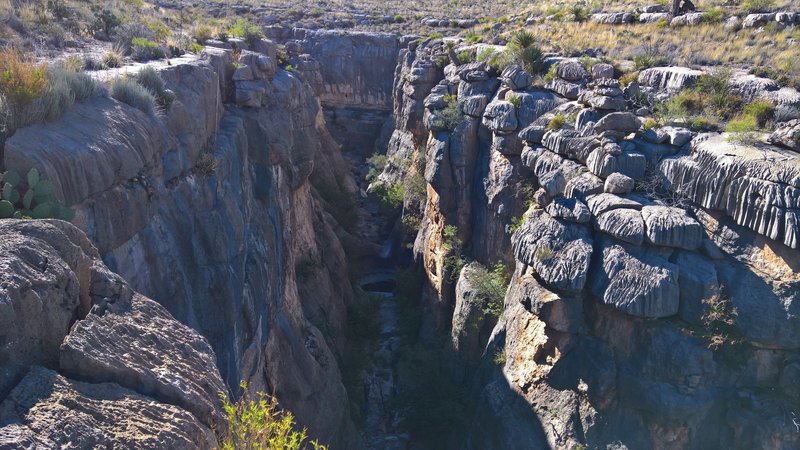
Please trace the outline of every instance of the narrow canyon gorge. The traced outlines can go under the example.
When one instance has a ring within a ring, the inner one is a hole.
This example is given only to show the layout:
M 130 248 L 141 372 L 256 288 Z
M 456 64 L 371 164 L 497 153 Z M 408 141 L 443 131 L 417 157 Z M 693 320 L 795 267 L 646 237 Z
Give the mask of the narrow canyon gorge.
M 0 448 L 217 448 L 217 432 L 226 428 L 222 400 L 262 391 L 275 396 L 309 434 L 332 449 L 789 449 L 800 447 L 800 155 L 780 142 L 780 129 L 769 144 L 734 143 L 718 133 L 698 133 L 677 127 L 647 128 L 628 103 L 635 95 L 669 96 L 701 75 L 680 67 L 649 67 L 623 89 L 608 63 L 586 68 L 576 58 L 547 57 L 555 76 L 541 87 L 517 64 L 499 71 L 484 62 L 459 63 L 456 52 L 479 52 L 484 44 L 384 33 L 313 30 L 273 26 L 244 49 L 208 46 L 199 54 L 151 63 L 175 98 L 162 115 L 150 115 L 104 94 L 76 104 L 60 120 L 21 128 L 4 142 L 1 168 L 24 174 L 34 168 L 53 185 L 53 196 L 76 211 L 73 221 L 0 219 Z M 777 95 L 786 88 L 763 91 L 750 79 L 741 82 L 742 96 Z M 110 78 L 142 70 L 140 64 L 97 75 Z M 405 193 L 393 208 L 380 201 L 395 189 Z M 289 61 L 278 65 L 278 45 L 284 46 Z

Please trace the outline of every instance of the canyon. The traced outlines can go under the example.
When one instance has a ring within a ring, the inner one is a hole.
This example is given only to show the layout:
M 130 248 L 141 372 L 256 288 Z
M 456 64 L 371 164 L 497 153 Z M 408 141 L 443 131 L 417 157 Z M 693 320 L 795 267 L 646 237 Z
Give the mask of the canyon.
M 74 221 L 0 219 L 0 366 L 0 448 L 81 448 L 97 446 L 156 448 L 215 448 L 215 432 L 226 428 L 220 397 L 236 399 L 246 390 L 273 394 L 314 437 L 333 449 L 392 448 L 536 449 L 541 448 L 795 448 L 800 445 L 800 251 L 800 157 L 796 151 L 797 119 L 759 144 L 733 142 L 718 133 L 696 133 L 677 127 L 646 128 L 627 103 L 634 93 L 614 79 L 614 68 L 601 62 L 588 69 L 574 58 L 548 57 L 556 76 L 543 87 L 513 63 L 500 72 L 483 62 L 455 63 L 452 50 L 479 52 L 487 45 L 389 34 L 264 27 L 265 36 L 239 51 L 209 46 L 200 53 L 153 64 L 176 98 L 161 116 L 152 116 L 102 94 L 74 106 L 59 121 L 21 128 L 4 143 L 3 167 L 23 173 L 36 167 L 62 203 L 76 209 Z M 437 447 L 408 425 L 407 388 L 409 352 L 422 347 L 436 349 L 436 385 L 460 385 L 461 420 L 453 421 Z M 379 296 L 379 346 L 354 383 L 346 377 L 354 330 L 369 325 L 352 321 L 367 291 Z M 642 70 L 635 85 L 651 95 L 666 95 L 693 82 L 688 69 L 666 67 Z M 421 195 L 406 196 L 399 211 L 380 213 L 373 199 L 376 187 L 402 185 L 424 179 Z M 489 305 L 475 273 L 499 264 L 506 276 L 500 305 Z M 375 152 L 388 158 L 373 183 L 364 182 L 365 160 Z M 395 293 L 410 273 L 420 280 L 417 296 L 402 304 Z M 755 98 L 782 92 L 756 80 L 740 88 Z M 277 44 L 285 45 L 290 67 L 278 67 Z M 446 110 L 455 100 L 460 113 L 448 124 Z M 420 323 L 407 331 L 407 311 L 415 312 Z M 796 91 L 784 96 L 797 107 Z M 404 338 L 415 344 L 400 352 Z

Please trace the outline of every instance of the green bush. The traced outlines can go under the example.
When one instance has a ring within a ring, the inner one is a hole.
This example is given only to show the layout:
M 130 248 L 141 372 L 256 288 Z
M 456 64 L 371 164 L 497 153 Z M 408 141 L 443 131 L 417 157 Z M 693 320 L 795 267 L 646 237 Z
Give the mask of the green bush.
M 505 96 L 505 100 L 511 103 L 515 108 L 519 108 L 521 106 L 522 98 L 521 96 L 513 94 L 514 93 L 510 92 Z
M 542 78 L 545 84 L 549 83 L 555 80 L 556 76 L 556 72 L 557 64 L 550 64 L 549 68 L 545 75 Z
M 157 102 L 155 97 L 145 88 L 134 80 L 126 78 L 119 78 L 112 83 L 111 90 L 111 97 L 140 110 L 149 115 L 155 115 L 157 111 Z
M 435 115 L 436 125 L 441 128 L 446 130 L 453 131 L 463 118 L 462 112 L 456 96 L 454 95 L 448 95 L 444 98 L 446 105 L 443 109 L 436 111 Z
M 702 13 L 702 21 L 706 23 L 720 23 L 725 16 L 725 10 L 720 7 L 712 7 Z
M 506 51 L 497 51 L 492 48 L 485 48 L 477 54 L 476 60 L 480 62 L 485 62 L 490 66 L 494 68 L 499 72 L 500 72 L 513 62 L 510 54 Z
M 741 115 L 727 123 L 725 132 L 731 134 L 728 138 L 729 141 L 746 145 L 754 144 L 757 140 L 755 133 L 760 129 L 756 117 L 749 115 Z
M 134 60 L 142 62 L 148 61 L 150 60 L 164 58 L 165 54 L 158 44 L 158 43 L 143 37 L 134 37 L 131 41 L 131 56 Z
M 567 119 L 565 115 L 561 114 L 556 114 L 549 122 L 547 126 L 547 130 L 554 130 L 562 128 L 566 123 Z
M 263 37 L 264 36 L 263 31 L 259 26 L 244 19 L 238 19 L 228 30 L 228 34 L 238 37 L 250 42 Z
M 775 5 L 774 0 L 742 0 L 740 6 L 744 11 L 748 13 L 752 13 L 769 12 Z
M 509 279 L 508 274 L 503 264 L 499 262 L 490 270 L 479 264 L 474 264 L 471 270 L 465 274 L 469 282 L 475 290 L 475 294 L 480 298 L 484 299 L 484 313 L 492 316 L 496 318 L 502 314 L 504 299 Z
M 219 394 L 228 423 L 227 431 L 218 436 L 218 442 L 221 450 L 277 449 L 284 450 L 303 450 L 308 449 L 323 450 L 327 448 L 316 441 L 307 442 L 307 432 L 305 428 L 300 431 L 295 430 L 296 423 L 292 413 L 281 409 L 276 398 L 259 391 L 254 397 L 247 394 L 243 395 L 236 403 L 231 403 L 223 392 Z M 247 386 L 243 381 L 240 386 L 246 393 Z
M 389 184 L 379 183 L 373 187 L 373 193 L 376 197 L 379 203 L 382 212 L 387 215 L 399 208 L 403 205 L 405 195 L 405 191 L 402 183 L 397 183 Z
M 632 56 L 634 64 L 635 71 L 640 71 L 648 68 L 665 65 L 667 61 L 665 57 L 660 53 L 656 47 L 652 46 L 648 46 L 642 51 Z
M 744 116 L 750 116 L 754 118 L 759 127 L 765 127 L 769 121 L 773 119 L 775 107 L 769 100 L 755 100 L 744 107 L 743 112 Z
M 571 17 L 574 22 L 585 22 L 589 19 L 590 12 L 589 8 L 583 6 L 577 5 L 573 5 L 571 8 Z
M 144 67 L 137 73 L 136 78 L 137 82 L 150 92 L 155 97 L 159 107 L 165 110 L 168 109 L 175 99 L 175 95 L 172 91 L 165 89 L 165 83 L 158 72 L 151 66 Z

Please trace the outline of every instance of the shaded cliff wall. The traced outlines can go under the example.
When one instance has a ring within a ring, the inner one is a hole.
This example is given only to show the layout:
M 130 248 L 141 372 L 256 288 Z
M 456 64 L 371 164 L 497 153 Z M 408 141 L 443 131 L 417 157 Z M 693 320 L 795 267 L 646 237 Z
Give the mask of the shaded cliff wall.
M 792 249 L 798 156 L 777 148 L 734 145 L 717 135 L 696 136 L 665 129 L 659 143 L 641 131 L 634 115 L 610 115 L 609 106 L 625 109 L 622 92 L 613 80 L 595 80 L 574 62 L 562 65 L 554 87 L 573 86 L 570 97 L 532 86 L 531 79 L 512 67 L 501 75 L 480 63 L 440 68 L 434 62 L 447 52 L 441 41 L 429 41 L 406 52 L 395 100 L 397 126 L 388 150 L 402 159 L 423 142 L 426 154 L 427 205 L 414 248 L 429 281 L 429 299 L 455 344 L 469 345 L 481 330 L 458 328 L 462 318 L 483 314 L 483 305 L 470 296 L 467 273 L 455 274 L 451 257 L 459 254 L 488 266 L 500 259 L 513 271 L 502 314 L 481 355 L 473 355 L 477 409 L 463 448 L 548 448 L 572 448 L 578 443 L 602 446 L 620 441 L 632 448 L 706 448 L 719 445 L 746 448 L 792 448 L 800 437 L 790 417 L 798 398 L 798 315 L 800 254 Z M 462 117 L 451 129 L 440 120 L 445 95 L 457 95 Z M 380 179 L 397 180 L 405 176 L 401 167 L 388 167 Z M 547 128 L 554 116 L 570 117 L 562 128 Z M 626 189 L 615 183 L 621 175 L 632 181 Z M 456 226 L 456 241 L 445 232 L 447 225 Z
M 328 127 L 335 140 L 347 150 L 360 155 L 370 155 L 377 140 L 386 143 L 391 124 L 387 122 L 393 105 L 392 82 L 398 55 L 404 41 L 398 35 L 389 33 L 347 32 L 331 30 L 310 30 L 298 28 L 264 27 L 267 37 L 285 44 L 292 65 L 298 68 L 298 72 L 315 90 L 323 106 Z M 298 56 L 301 54 L 309 54 L 313 62 Z M 308 72 L 314 73 L 307 76 L 302 75 Z
M 162 117 L 148 116 L 132 107 L 102 96 L 74 107 L 59 122 L 22 129 L 6 143 L 5 166 L 22 171 L 35 166 L 54 184 L 57 198 L 77 209 L 76 224 L 87 233 L 110 268 L 125 277 L 134 288 L 163 304 L 175 317 L 207 337 L 216 352 L 218 366 L 229 387 L 247 380 L 251 389 L 273 392 L 316 437 L 336 448 L 354 448 L 356 437 L 349 417 L 347 395 L 341 382 L 336 353 L 313 323 L 329 323 L 335 342 L 343 344 L 346 306 L 353 297 L 343 251 L 333 229 L 339 225 L 324 210 L 308 178 L 310 174 L 338 190 L 353 191 L 343 161 L 325 127 L 320 106 L 309 87 L 292 74 L 279 69 L 273 77 L 253 80 L 264 92 L 261 108 L 241 109 L 224 103 L 235 94 L 229 90 L 231 52 L 208 50 L 207 61 L 186 59 L 158 69 L 178 98 Z M 316 269 L 313 277 L 298 277 L 296 267 L 309 260 Z M 302 298 L 297 293 L 309 283 L 315 295 Z

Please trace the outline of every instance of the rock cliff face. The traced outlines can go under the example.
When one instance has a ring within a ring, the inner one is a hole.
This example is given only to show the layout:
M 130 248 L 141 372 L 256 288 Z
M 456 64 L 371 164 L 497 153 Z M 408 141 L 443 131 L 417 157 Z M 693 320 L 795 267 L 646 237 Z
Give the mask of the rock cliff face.
M 669 127 L 644 132 L 639 119 L 629 111 L 621 88 L 600 68 L 591 75 L 575 61 L 559 61 L 551 91 L 534 88 L 513 66 L 498 74 L 480 63 L 442 66 L 447 50 L 439 40 L 403 50 L 395 78 L 395 129 L 387 153 L 409 159 L 416 147 L 425 145 L 427 200 L 414 249 L 427 274 L 429 302 L 436 304 L 458 360 L 475 353 L 476 339 L 483 343 L 483 357 L 471 356 L 477 406 L 464 448 L 571 448 L 580 443 L 592 446 L 626 445 L 630 448 L 794 448 L 800 441 L 793 419 L 797 403 L 798 315 L 800 255 L 797 251 L 797 153 L 764 144 L 757 148 L 732 144 L 720 135 L 695 135 L 687 130 Z M 449 275 L 460 266 L 449 263 L 458 253 L 487 266 L 501 260 L 514 269 L 502 314 L 488 340 L 481 330 L 464 325 L 475 312 L 473 293 L 462 276 Z M 639 82 L 662 95 L 687 87 L 699 74 L 686 70 L 651 69 L 641 73 Z M 461 117 L 444 127 L 439 116 L 448 114 L 444 95 L 456 96 Z M 403 167 L 389 166 L 380 177 L 387 183 L 404 178 Z M 562 127 L 551 126 L 557 115 L 568 118 Z
M 0 404 L 0 448 L 47 448 L 111 446 L 130 447 L 209 448 L 216 444 L 213 429 L 225 429 L 219 396 L 228 394 L 216 366 L 215 354 L 207 340 L 190 328 L 178 322 L 158 303 L 135 292 L 125 280 L 108 270 L 84 233 L 72 225 L 58 221 L 28 221 L 4 220 L 0 223 L 0 256 L 2 339 L 0 390 L 3 400 Z
M 388 120 L 392 105 L 392 81 L 398 54 L 402 45 L 399 35 L 388 33 L 349 32 L 278 27 L 266 27 L 266 35 L 278 42 L 285 44 L 292 65 L 297 67 L 299 75 L 312 86 L 324 108 L 326 121 L 332 135 L 345 149 L 359 155 L 370 155 L 373 151 L 373 147 L 380 137 L 385 125 L 391 125 Z M 297 57 L 301 53 L 309 55 L 313 62 L 309 63 L 307 58 Z
M 9 405 L 7 414 L 29 427 L 3 431 L 32 437 L 42 427 L 60 423 L 44 416 L 28 418 L 26 409 L 39 410 L 26 397 L 31 390 L 45 408 L 54 403 L 44 385 L 49 382 L 71 398 L 103 399 L 112 394 L 133 411 L 152 408 L 154 429 L 160 417 L 174 416 L 188 425 L 163 420 L 162 427 L 174 427 L 174 442 L 187 439 L 187 444 L 167 447 L 209 446 L 209 417 L 219 415 L 216 394 L 247 380 L 250 390 L 272 392 L 313 435 L 334 448 L 357 448 L 357 438 L 349 417 L 347 394 L 342 384 L 336 356 L 344 342 L 346 306 L 353 298 L 344 253 L 337 234 L 347 236 L 329 213 L 317 190 L 354 191 L 345 164 L 325 126 L 319 102 L 308 85 L 289 72 L 274 69 L 274 45 L 263 40 L 261 53 L 242 52 L 238 72 L 232 73 L 233 54 L 228 50 L 208 49 L 201 60 L 186 59 L 158 70 L 177 99 L 162 116 L 152 116 L 103 95 L 70 110 L 60 122 L 21 129 L 6 143 L 5 167 L 22 171 L 35 166 L 53 183 L 58 200 L 77 209 L 75 223 L 88 237 L 71 228 L 66 232 L 90 256 L 63 263 L 56 255 L 44 254 L 14 267 L 35 274 L 40 265 L 53 272 L 48 285 L 67 291 L 69 299 L 35 303 L 53 323 L 19 327 L 20 337 L 3 342 L 28 342 L 18 357 L 20 369 L 4 378 L 2 393 Z M 102 415 L 114 416 L 114 408 L 97 413 L 98 431 L 85 439 L 103 439 L 120 431 Z M 135 345 L 139 338 L 165 352 L 164 361 L 176 361 L 174 368 L 152 366 L 158 357 Z M 52 369 L 33 371 L 20 383 L 24 367 L 36 365 Z M 193 353 L 206 358 L 194 364 L 176 356 Z M 106 286 L 94 281 L 92 269 L 111 279 Z M 138 406 L 149 395 L 165 405 Z M 113 333 L 120 333 L 119 339 L 101 346 Z M 317 327 L 325 325 L 330 334 L 326 339 Z M 126 360 L 108 360 L 107 354 L 118 355 Z M 54 430 L 50 441 L 58 444 L 59 434 Z M 70 247 L 71 259 L 81 255 Z M 112 303 L 111 294 L 125 297 Z M 44 243 L 57 246 L 58 237 Z M 31 292 L 42 294 L 35 282 Z M 192 434 L 190 426 L 204 431 Z M 192 414 L 174 412 L 177 407 Z

